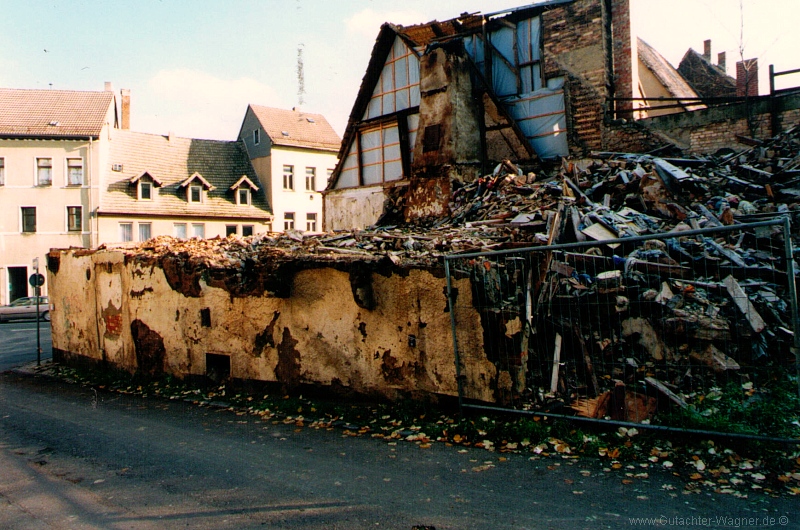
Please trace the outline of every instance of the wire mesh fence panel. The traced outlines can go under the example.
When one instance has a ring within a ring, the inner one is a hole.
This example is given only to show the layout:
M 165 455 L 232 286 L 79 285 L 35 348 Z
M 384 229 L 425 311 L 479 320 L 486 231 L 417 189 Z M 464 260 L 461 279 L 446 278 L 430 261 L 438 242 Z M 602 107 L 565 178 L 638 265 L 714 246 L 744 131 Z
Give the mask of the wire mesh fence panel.
M 448 281 L 468 278 L 471 292 L 450 297 L 460 395 L 465 405 L 492 406 L 510 410 L 776 437 L 800 436 L 800 425 L 787 419 L 798 413 L 798 367 L 796 354 L 797 301 L 788 218 L 773 221 L 637 237 L 446 257 Z M 471 311 L 479 317 L 481 329 L 464 334 L 459 320 Z

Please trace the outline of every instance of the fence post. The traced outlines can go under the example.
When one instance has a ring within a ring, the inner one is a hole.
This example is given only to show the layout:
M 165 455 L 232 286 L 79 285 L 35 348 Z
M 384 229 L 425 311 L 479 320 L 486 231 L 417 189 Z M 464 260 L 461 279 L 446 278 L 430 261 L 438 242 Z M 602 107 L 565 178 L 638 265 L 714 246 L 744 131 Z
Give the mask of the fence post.
M 463 415 L 463 385 L 461 371 L 460 357 L 457 338 L 457 327 L 455 315 L 455 307 L 453 299 L 452 286 L 450 267 L 450 260 L 445 257 L 444 261 L 446 278 L 447 300 L 451 323 L 451 331 L 453 346 L 456 377 L 458 395 L 459 413 Z
M 774 137 L 780 133 L 780 122 L 778 114 L 777 103 L 775 92 L 775 78 L 774 65 L 770 64 L 769 67 L 769 87 L 770 91 L 769 98 L 770 118 L 771 128 L 771 136 Z
M 785 242 L 786 268 L 787 279 L 791 303 L 793 335 L 793 351 L 795 358 L 795 363 L 798 392 L 800 398 L 800 312 L 798 309 L 798 298 L 794 266 L 794 254 L 791 236 L 791 221 L 789 216 L 785 216 L 783 229 Z

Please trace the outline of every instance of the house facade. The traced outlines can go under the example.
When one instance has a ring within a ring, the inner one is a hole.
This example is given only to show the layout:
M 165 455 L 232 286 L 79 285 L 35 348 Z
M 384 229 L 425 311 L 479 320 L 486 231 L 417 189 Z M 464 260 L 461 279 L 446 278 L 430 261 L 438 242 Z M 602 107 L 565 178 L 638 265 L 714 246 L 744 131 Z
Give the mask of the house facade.
M 102 171 L 102 190 L 98 214 L 98 234 L 100 242 L 117 243 L 148 240 L 153 237 L 165 235 L 181 238 L 209 238 L 233 235 L 245 237 L 268 232 L 272 217 L 264 188 L 260 184 L 241 142 L 194 139 L 134 132 L 127 130 L 113 130 L 109 136 L 108 160 Z
M 107 159 L 108 136 L 118 125 L 114 93 L 107 91 L 77 91 L 0 89 L 0 205 L 0 287 L 0 304 L 6 304 L 17 298 L 35 294 L 27 279 L 34 271 L 34 260 L 38 260 L 40 270 L 44 270 L 45 256 L 52 247 L 89 247 L 98 244 L 95 213 L 100 201 L 99 188 L 100 175 Z M 48 293 L 48 285 L 43 285 L 42 294 Z
M 243 145 L 274 214 L 273 231 L 297 230 L 309 232 L 319 232 L 323 230 L 323 204 L 321 192 L 325 187 L 337 161 L 337 155 L 340 145 L 340 138 L 322 115 L 303 112 L 297 109 L 287 110 L 249 104 L 239 134 L 239 140 Z

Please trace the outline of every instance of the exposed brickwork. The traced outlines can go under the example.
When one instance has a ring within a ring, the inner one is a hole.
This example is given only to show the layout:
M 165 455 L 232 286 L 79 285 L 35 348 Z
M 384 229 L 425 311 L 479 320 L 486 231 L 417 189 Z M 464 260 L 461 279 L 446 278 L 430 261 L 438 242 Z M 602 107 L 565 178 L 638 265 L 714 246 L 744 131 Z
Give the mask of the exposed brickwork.
M 758 96 L 758 68 L 757 59 L 748 59 L 736 63 L 736 96 L 742 97 L 747 96 Z
M 606 126 L 610 96 L 629 98 L 633 96 L 633 56 L 629 0 L 609 0 L 610 10 L 606 13 L 603 0 L 577 0 L 571 3 L 546 10 L 542 16 L 545 77 L 563 76 L 567 77 L 567 114 L 570 133 L 570 149 L 573 154 L 584 154 L 593 150 L 607 150 L 606 142 L 617 144 L 621 141 Z M 648 142 L 639 130 L 631 135 L 623 134 L 623 143 L 629 144 L 632 137 Z M 623 114 L 617 113 L 617 117 L 631 117 L 623 111 L 632 109 L 632 102 L 622 102 Z M 613 66 L 609 64 L 606 43 L 610 43 Z M 607 35 L 606 20 L 610 17 L 611 36 Z M 614 79 L 609 79 L 609 65 L 613 71 Z

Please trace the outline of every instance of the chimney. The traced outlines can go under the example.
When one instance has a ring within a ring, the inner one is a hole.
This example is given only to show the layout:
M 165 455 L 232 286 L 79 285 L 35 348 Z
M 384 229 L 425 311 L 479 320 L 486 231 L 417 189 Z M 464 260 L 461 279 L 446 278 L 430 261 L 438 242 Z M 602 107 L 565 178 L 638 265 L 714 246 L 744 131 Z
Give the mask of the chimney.
M 711 40 L 709 39 L 704 41 L 704 51 L 703 56 L 706 60 L 710 62 L 711 60 Z
M 742 61 L 736 63 L 736 97 L 755 96 L 759 96 L 758 83 L 758 70 L 757 59 L 753 58 Z
M 124 130 L 130 130 L 130 89 L 121 89 L 120 93 L 121 97 L 120 109 L 121 117 L 121 121 L 120 128 Z
M 104 85 L 104 91 L 109 92 L 113 92 L 113 89 L 112 82 L 105 82 Z
M 169 143 L 173 143 L 175 136 L 173 131 L 169 131 L 167 137 Z
M 726 52 L 723 51 L 718 53 L 718 65 L 720 69 L 724 72 L 726 71 Z

